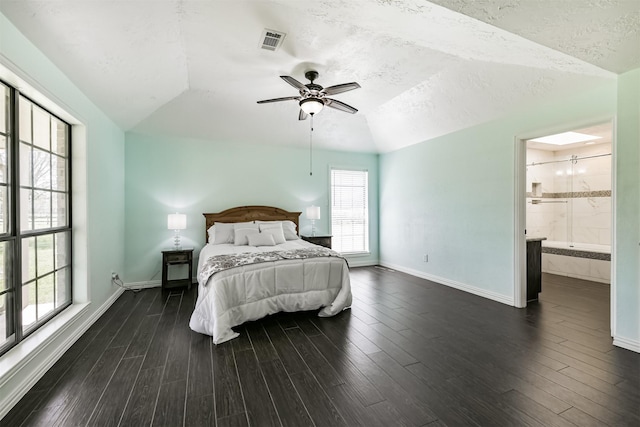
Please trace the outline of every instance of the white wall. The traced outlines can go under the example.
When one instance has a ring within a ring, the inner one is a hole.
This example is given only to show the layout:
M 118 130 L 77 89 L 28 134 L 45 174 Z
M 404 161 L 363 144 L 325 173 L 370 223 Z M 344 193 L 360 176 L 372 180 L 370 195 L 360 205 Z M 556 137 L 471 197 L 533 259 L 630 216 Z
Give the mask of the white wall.
M 2 370 L 5 374 L 0 376 L 0 418 L 11 407 L 62 353 L 90 324 L 119 292 L 110 282 L 110 270 L 122 271 L 124 263 L 124 133 L 109 119 L 50 61 L 9 22 L 4 15 L 0 14 L 0 61 L 3 79 L 12 84 L 19 84 L 31 96 L 74 124 L 72 135 L 73 141 L 72 166 L 73 230 L 74 235 L 73 280 L 74 303 L 89 303 L 82 314 L 59 335 L 33 346 L 36 350 L 11 370 Z M 3 365 L 14 355 L 18 355 L 41 338 L 37 332 L 20 346 L 12 350 L 3 357 Z
M 616 307 L 616 315 L 614 327 L 614 342 L 618 345 L 640 352 L 640 68 L 619 76 L 618 99 L 616 175 L 616 213 L 615 250 L 616 258 L 614 267 L 615 273 L 615 288 L 614 303 Z

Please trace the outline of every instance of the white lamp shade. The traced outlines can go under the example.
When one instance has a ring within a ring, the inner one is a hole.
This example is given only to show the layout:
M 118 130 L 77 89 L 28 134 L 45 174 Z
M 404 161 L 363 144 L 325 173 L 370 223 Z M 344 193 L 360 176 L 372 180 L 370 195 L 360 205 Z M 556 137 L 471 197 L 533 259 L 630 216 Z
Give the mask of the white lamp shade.
M 177 213 L 175 214 L 169 214 L 168 217 L 167 225 L 168 229 L 175 230 L 179 230 L 186 229 L 186 215 Z
M 306 212 L 307 218 L 313 220 L 318 220 L 321 218 L 320 211 L 320 207 L 316 206 L 309 206 L 311 207 L 307 207 Z
M 299 102 L 300 107 L 306 114 L 310 114 L 312 115 L 321 111 L 324 105 L 322 101 L 314 98 L 308 98 L 303 100 Z

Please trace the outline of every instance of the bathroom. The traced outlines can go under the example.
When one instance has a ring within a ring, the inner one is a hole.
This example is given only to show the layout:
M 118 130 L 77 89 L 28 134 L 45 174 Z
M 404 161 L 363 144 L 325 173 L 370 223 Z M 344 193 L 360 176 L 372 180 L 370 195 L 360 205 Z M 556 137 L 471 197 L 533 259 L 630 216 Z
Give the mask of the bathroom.
M 526 220 L 527 236 L 546 237 L 542 244 L 542 272 L 607 284 L 611 283 L 612 189 L 612 123 L 608 122 L 558 134 L 527 140 L 527 193 Z M 544 290 L 544 273 L 542 288 Z

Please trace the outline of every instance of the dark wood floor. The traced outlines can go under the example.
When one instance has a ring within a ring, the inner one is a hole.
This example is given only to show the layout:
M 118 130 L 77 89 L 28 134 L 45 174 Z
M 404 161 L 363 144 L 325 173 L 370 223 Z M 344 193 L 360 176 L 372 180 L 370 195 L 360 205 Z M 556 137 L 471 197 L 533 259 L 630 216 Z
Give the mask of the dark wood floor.
M 517 309 L 404 274 L 375 267 L 352 268 L 353 308 L 333 318 L 318 318 L 313 313 L 281 314 L 240 327 L 240 338 L 215 347 L 207 337 L 190 331 L 188 323 L 196 291 L 164 293 L 157 289 L 125 293 L 72 347 L 1 422 L 1 426 L 146 426 L 306 426 L 383 426 L 466 425 L 499 426 L 640 425 L 640 355 L 612 346 L 609 334 L 609 286 L 578 280 L 546 275 L 540 302 L 525 309 Z

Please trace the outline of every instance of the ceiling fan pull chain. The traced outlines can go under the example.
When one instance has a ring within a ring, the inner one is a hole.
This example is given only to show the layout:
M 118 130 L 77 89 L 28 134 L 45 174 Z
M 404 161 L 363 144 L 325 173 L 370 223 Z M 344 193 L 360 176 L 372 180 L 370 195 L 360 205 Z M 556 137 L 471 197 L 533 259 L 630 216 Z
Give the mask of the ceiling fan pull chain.
M 310 176 L 312 176 L 312 164 L 313 166 L 312 157 L 312 144 L 313 124 L 313 114 L 311 114 L 310 125 Z

